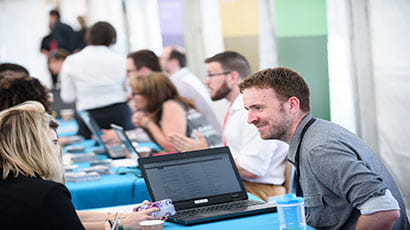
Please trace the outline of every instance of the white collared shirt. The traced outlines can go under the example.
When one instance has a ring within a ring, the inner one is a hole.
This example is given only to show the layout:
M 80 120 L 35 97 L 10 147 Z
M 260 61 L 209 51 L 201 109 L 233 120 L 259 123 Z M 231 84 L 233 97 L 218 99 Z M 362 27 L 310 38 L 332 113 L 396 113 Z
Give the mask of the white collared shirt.
M 200 112 L 210 124 L 218 133 L 222 133 L 222 128 L 216 117 L 216 116 L 212 108 L 212 102 L 210 98 L 210 95 L 205 85 L 193 74 L 186 68 L 182 68 L 182 69 L 170 76 L 170 79 L 176 87 L 178 91 L 181 96 L 186 97 L 194 101 L 197 108 Z
M 242 94 L 239 94 L 229 109 L 229 115 L 227 119 L 223 134 L 234 158 L 236 158 L 240 166 L 246 170 L 258 176 L 258 178 L 254 179 L 242 178 L 248 181 L 260 183 L 273 184 L 280 185 L 284 183 L 284 173 L 286 164 L 288 149 L 288 144 L 278 140 L 264 140 L 260 137 L 259 132 L 255 126 L 247 123 L 247 112 L 244 107 L 242 99 Z
M 75 101 L 77 110 L 85 110 L 103 107 L 109 105 L 126 101 L 126 58 L 121 55 L 114 52 L 105 46 L 87 46 L 80 52 L 69 56 L 64 62 L 60 75 L 61 83 L 61 97 L 63 101 L 69 103 Z

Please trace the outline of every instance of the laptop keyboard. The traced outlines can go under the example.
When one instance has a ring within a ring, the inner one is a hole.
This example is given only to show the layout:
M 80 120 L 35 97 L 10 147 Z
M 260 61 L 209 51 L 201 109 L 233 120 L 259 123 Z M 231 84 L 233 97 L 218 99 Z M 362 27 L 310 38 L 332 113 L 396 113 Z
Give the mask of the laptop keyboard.
M 225 210 L 232 210 L 244 208 L 251 206 L 256 205 L 264 204 L 264 202 L 252 200 L 240 200 L 242 201 L 238 201 L 227 203 L 222 204 L 203 207 L 191 209 L 177 211 L 177 212 L 173 217 L 177 218 L 179 217 L 183 217 L 194 216 L 202 213 L 218 211 Z

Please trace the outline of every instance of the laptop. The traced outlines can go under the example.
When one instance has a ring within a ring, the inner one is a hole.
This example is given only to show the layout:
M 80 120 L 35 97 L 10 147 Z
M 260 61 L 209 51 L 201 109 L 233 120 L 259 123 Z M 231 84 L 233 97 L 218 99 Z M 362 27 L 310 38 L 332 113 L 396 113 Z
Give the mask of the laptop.
M 156 201 L 168 198 L 172 200 L 177 212 L 175 215 L 168 217 L 169 221 L 185 225 L 189 225 L 224 219 L 276 211 L 276 205 L 271 203 L 266 203 L 262 201 L 249 200 L 234 162 L 228 147 L 223 147 L 189 152 L 185 152 L 139 159 L 139 166 L 141 170 L 152 201 Z
M 97 143 L 104 148 L 102 152 L 107 154 L 109 158 L 114 159 L 118 159 L 125 158 L 126 154 L 125 149 L 122 145 L 115 144 L 117 145 L 108 145 L 103 142 L 102 139 L 103 132 L 99 126 L 95 121 L 89 114 L 88 112 L 84 111 L 79 111 L 78 114 L 83 121 L 90 130 L 96 139 Z
M 123 146 L 125 146 L 126 149 L 129 155 L 132 159 L 137 160 L 142 157 L 143 157 L 136 149 L 131 142 L 123 128 L 123 127 L 113 124 L 111 124 L 111 128 L 115 131 Z

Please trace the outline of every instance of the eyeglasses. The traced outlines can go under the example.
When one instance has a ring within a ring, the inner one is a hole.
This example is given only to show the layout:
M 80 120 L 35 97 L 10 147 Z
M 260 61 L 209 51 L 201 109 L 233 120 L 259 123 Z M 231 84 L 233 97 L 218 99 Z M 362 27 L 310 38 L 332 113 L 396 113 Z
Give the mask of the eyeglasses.
M 142 95 L 142 94 L 138 92 L 134 92 L 134 91 L 130 94 L 133 96 Z
M 135 69 L 132 69 L 128 70 L 127 68 L 126 73 L 128 74 L 132 72 L 135 72 L 139 70 Z
M 218 73 L 208 73 L 207 75 L 208 77 L 212 77 L 222 75 L 226 75 L 231 73 L 233 71 L 226 71 L 228 72 Z

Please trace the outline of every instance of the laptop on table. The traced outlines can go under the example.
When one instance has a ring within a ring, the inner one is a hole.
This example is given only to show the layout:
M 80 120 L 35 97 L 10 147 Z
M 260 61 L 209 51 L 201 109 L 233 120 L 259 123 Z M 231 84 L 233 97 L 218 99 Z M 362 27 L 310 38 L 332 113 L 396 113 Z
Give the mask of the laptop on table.
M 123 128 L 123 127 L 113 124 L 111 124 L 111 128 L 115 131 L 122 144 L 125 148 L 132 159 L 137 160 L 142 157 L 143 157 L 136 149 L 128 137 L 126 133 Z
M 172 200 L 177 212 L 174 216 L 167 217 L 169 221 L 185 225 L 189 225 L 236 217 L 276 211 L 276 205 L 261 201 L 249 200 L 234 162 L 228 147 L 222 147 L 220 148 L 208 149 L 139 159 L 139 165 L 152 200 L 156 201 L 168 198 Z
M 90 116 L 88 112 L 84 111 L 79 111 L 78 114 L 83 121 L 90 130 L 96 139 L 97 143 L 104 148 L 104 153 L 105 153 L 112 159 L 118 159 L 125 158 L 126 154 L 124 147 L 122 144 L 110 145 L 105 144 L 102 140 L 102 137 L 103 133 L 101 129 L 94 119 Z

